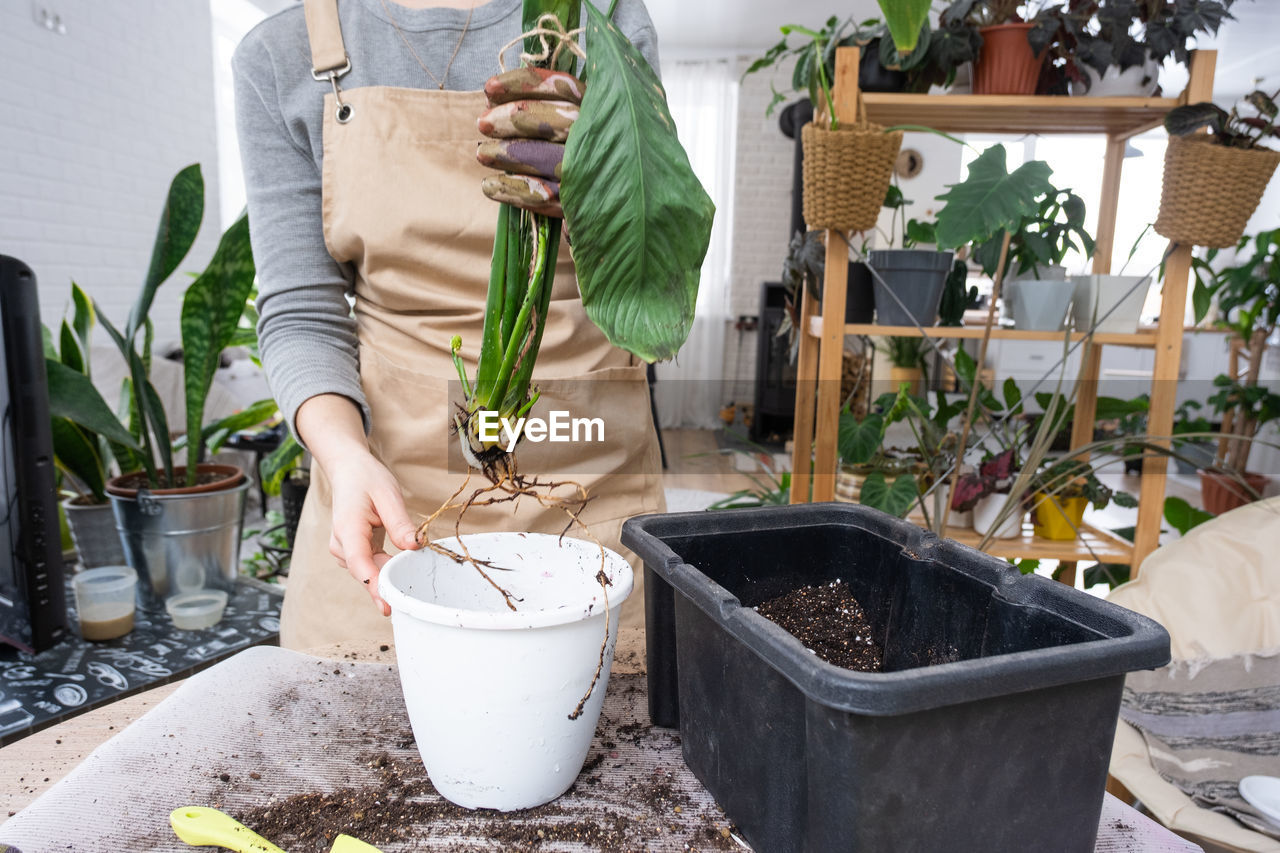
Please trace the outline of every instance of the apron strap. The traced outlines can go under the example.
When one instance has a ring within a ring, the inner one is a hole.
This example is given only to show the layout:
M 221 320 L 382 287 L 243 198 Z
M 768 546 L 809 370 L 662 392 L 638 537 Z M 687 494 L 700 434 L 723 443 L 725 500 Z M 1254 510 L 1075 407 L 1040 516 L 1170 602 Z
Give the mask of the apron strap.
M 333 80 L 350 70 L 350 61 L 345 49 L 337 9 L 337 0 L 304 0 L 304 11 L 311 51 L 313 76 L 318 80 Z

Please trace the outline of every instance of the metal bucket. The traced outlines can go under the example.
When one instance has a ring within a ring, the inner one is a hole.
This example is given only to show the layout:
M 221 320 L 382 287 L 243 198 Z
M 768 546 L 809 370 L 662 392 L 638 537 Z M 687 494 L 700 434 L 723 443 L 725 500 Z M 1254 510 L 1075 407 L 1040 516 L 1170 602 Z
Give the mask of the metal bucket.
M 141 489 L 135 497 L 110 496 L 117 527 L 124 545 L 126 562 L 138 572 L 140 595 L 158 604 L 171 595 L 206 588 L 224 589 L 231 593 L 239 570 L 239 555 L 246 495 L 250 482 L 246 477 L 240 484 L 227 489 L 194 494 L 157 494 Z

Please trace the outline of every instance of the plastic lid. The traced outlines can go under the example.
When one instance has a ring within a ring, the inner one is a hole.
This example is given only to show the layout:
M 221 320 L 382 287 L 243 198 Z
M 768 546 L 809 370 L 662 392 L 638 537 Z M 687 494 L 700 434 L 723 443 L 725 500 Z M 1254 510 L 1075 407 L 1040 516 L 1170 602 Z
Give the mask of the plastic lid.
M 166 600 L 166 608 L 175 626 L 180 629 L 193 630 L 212 626 L 220 620 L 228 599 L 227 592 L 219 590 L 201 590 L 172 596 Z
M 104 566 L 96 568 L 84 570 L 74 575 L 72 579 L 73 587 L 82 592 L 91 592 L 95 594 L 111 593 L 124 590 L 135 586 L 137 581 L 137 572 L 129 566 Z

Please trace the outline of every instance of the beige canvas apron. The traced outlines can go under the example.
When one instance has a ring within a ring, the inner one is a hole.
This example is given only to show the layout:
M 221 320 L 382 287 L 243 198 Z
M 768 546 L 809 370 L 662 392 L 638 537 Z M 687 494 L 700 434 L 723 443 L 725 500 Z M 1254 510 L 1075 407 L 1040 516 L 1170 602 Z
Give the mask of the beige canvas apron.
M 486 105 L 483 93 L 367 86 L 340 92 L 352 111 L 346 123 L 337 121 L 335 93 L 325 94 L 323 137 L 323 224 L 327 248 L 337 261 L 353 265 L 362 383 L 371 412 L 370 448 L 400 482 L 411 518 L 418 522 L 442 505 L 464 481 L 467 472 L 450 422 L 461 395 L 448 350 L 451 336 L 460 334 L 469 377 L 480 342 L 497 208 L 478 189 L 486 170 L 475 160 L 476 120 Z M 521 443 L 517 456 L 521 472 L 545 480 L 573 479 L 587 487 L 592 497 L 583 517 L 595 538 L 639 564 L 618 542 L 620 525 L 629 516 L 664 509 L 659 458 L 643 364 L 610 344 L 584 314 L 567 248 L 563 245 L 535 379 L 543 394 L 533 413 L 547 418 L 553 409 L 604 420 L 604 442 Z M 365 588 L 330 556 L 331 490 L 323 472 L 315 465 L 295 544 L 282 617 L 281 643 L 289 648 L 309 648 L 342 641 L 390 639 L 390 622 L 376 611 Z M 518 503 L 469 510 L 462 531 L 497 530 L 560 532 L 568 521 L 563 513 L 523 499 Z M 341 67 L 346 58 L 333 0 L 306 0 L 307 22 L 316 69 Z M 623 624 L 643 624 L 641 576 L 637 570 L 635 590 L 624 606 Z M 432 537 L 454 535 L 453 515 L 432 526 Z M 485 482 L 479 475 L 470 478 L 473 488 Z

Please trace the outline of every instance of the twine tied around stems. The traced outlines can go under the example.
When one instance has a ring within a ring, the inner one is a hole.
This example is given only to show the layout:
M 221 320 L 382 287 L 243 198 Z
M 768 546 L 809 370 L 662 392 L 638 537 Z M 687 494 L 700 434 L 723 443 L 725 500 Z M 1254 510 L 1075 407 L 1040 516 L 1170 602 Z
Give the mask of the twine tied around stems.
M 541 48 L 537 53 L 522 52 L 520 57 L 522 64 L 531 65 L 545 62 L 548 67 L 555 67 L 563 50 L 567 49 L 576 56 L 585 61 L 587 56 L 574 39 L 585 32 L 584 26 L 569 31 L 554 13 L 546 13 L 539 17 L 533 29 L 520 35 L 502 47 L 499 53 L 499 64 L 502 72 L 507 71 L 504 56 L 508 50 L 530 37 L 537 37 Z M 551 39 L 555 41 L 554 49 L 550 43 Z

